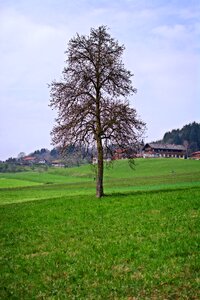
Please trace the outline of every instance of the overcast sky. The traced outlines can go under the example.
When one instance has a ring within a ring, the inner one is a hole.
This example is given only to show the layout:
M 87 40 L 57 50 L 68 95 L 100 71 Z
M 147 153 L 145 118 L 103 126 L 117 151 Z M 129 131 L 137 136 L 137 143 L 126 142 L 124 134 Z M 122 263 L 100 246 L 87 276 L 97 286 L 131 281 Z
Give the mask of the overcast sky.
M 22 151 L 28 154 L 35 150 L 43 148 L 52 149 L 50 133 L 53 126 L 56 113 L 49 108 L 49 94 L 48 83 L 55 79 L 60 80 L 66 57 L 64 53 L 67 48 L 67 43 L 77 32 L 81 34 L 89 34 L 90 28 L 106 24 L 110 29 L 110 34 L 126 47 L 124 54 L 125 67 L 134 73 L 133 84 L 139 92 L 130 99 L 130 103 L 136 108 L 138 113 L 147 124 L 146 142 L 161 139 L 166 131 L 178 128 L 193 121 L 200 122 L 200 0 L 75 0 L 0 0 L 0 160 L 4 160 L 10 157 L 15 157 Z

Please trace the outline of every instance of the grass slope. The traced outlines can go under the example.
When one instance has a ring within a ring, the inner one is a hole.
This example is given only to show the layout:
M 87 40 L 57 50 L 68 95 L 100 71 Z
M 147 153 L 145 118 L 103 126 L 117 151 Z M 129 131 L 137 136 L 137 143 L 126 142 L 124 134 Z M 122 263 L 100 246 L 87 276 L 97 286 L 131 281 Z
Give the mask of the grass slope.
M 110 168 L 105 170 L 105 190 L 106 194 L 139 191 L 145 191 L 182 188 L 200 186 L 200 161 L 172 159 L 138 159 L 134 170 L 130 169 L 126 161 L 118 161 Z M 0 174 L 0 204 L 46 199 L 57 198 L 64 196 L 79 195 L 91 195 L 95 194 L 95 188 L 94 173 L 90 165 L 65 169 L 51 169 L 47 172 L 40 173 L 36 172 L 27 172 L 11 174 Z M 14 182 L 18 182 L 15 186 Z
M 200 165 L 198 161 L 178 160 L 169 159 L 153 160 L 136 160 L 137 165 L 135 171 L 128 169 L 125 161 L 119 161 L 111 170 L 106 170 L 105 185 L 107 196 L 98 201 L 94 196 L 95 184 L 91 168 L 87 166 L 69 169 L 52 169 L 45 173 L 1 174 L 0 203 L 1 228 L 0 233 L 0 264 L 1 270 L 0 277 L 0 299 L 125 299 L 129 300 L 152 299 L 200 299 L 199 291 L 200 279 L 199 273 L 200 261 L 199 253 L 200 237 L 199 233 L 200 217 L 199 209 L 200 195 Z
M 37 185 L 40 183 L 26 180 L 22 180 L 13 178 L 9 178 L 3 177 L 1 178 L 0 179 L 0 189 L 3 188 L 9 188 L 24 187 Z

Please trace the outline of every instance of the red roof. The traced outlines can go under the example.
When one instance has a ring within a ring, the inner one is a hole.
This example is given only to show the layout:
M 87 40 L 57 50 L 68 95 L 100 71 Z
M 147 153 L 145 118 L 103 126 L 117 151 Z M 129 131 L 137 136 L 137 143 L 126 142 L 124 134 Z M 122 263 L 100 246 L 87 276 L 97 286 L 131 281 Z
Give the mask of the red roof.
M 190 155 L 193 157 L 197 157 L 200 158 L 200 151 L 196 151 L 198 152 L 194 152 Z
M 192 155 L 200 155 L 200 151 L 196 151 L 198 152 L 193 152 Z
M 35 157 L 27 156 L 28 157 L 23 157 L 23 160 L 28 161 L 35 160 L 36 158 Z

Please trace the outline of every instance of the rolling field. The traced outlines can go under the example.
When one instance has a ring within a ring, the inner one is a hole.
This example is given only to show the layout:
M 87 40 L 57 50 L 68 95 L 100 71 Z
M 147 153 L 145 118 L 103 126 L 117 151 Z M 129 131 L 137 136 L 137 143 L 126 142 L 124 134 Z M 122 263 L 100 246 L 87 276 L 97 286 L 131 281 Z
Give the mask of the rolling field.
M 125 299 L 129 300 L 144 299 L 199 299 L 200 275 L 199 271 L 200 263 L 199 249 L 200 241 L 199 231 L 200 219 L 200 161 L 170 159 L 138 159 L 134 170 L 129 169 L 125 161 L 117 161 L 113 167 L 105 171 L 105 188 L 106 196 L 100 200 L 95 198 L 95 184 L 93 171 L 90 166 L 66 169 L 50 169 L 45 173 L 28 172 L 12 174 L 0 174 L 1 253 L 1 284 L 0 299 Z

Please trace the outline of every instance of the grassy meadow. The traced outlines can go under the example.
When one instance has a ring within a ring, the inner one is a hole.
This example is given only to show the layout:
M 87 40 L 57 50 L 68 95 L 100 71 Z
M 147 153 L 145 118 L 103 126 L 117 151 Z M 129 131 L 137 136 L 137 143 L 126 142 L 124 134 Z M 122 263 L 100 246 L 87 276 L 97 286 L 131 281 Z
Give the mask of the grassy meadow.
M 59 169 L 54 168 L 44 172 L 28 172 L 8 174 L 0 174 L 1 256 L 1 281 L 0 299 L 125 299 L 129 300 L 152 299 L 199 299 L 200 275 L 199 271 L 200 265 L 199 247 L 200 243 L 199 231 L 200 227 L 200 161 L 173 159 L 137 159 L 135 169 L 130 169 L 126 161 L 116 161 L 113 167 L 105 170 L 105 188 L 106 196 L 100 200 L 95 198 L 95 183 L 93 169 L 89 166 L 83 166 L 75 168 Z

